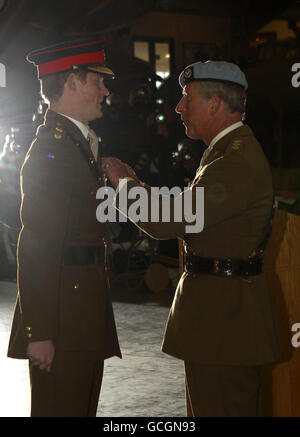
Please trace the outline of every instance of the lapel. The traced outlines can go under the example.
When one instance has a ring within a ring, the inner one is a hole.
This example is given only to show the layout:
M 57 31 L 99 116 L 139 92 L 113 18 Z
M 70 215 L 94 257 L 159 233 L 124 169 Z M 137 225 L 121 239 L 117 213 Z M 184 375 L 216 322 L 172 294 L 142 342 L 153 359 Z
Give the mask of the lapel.
M 102 176 L 100 170 L 100 157 L 98 152 L 98 157 L 97 162 L 95 159 L 90 147 L 89 141 L 85 138 L 81 131 L 72 121 L 50 109 L 48 109 L 45 115 L 45 126 L 53 128 L 58 131 L 58 135 L 61 132 L 68 136 L 80 151 L 84 159 L 87 163 L 93 176 L 97 183 L 102 182 Z

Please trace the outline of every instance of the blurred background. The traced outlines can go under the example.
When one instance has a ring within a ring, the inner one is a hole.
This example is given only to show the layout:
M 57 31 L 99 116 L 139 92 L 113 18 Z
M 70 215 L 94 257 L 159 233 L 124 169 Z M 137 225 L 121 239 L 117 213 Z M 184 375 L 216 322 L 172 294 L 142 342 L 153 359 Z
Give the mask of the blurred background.
M 84 0 L 0 0 L 0 250 L 0 280 L 15 280 L 16 265 L 15 252 L 20 225 L 19 214 L 20 199 L 19 172 L 26 153 L 35 135 L 37 126 L 42 123 L 46 105 L 41 101 L 35 67 L 24 60 L 29 51 L 65 40 L 104 36 L 107 42 L 107 62 L 116 74 L 116 79 L 108 84 L 111 94 L 105 101 L 103 118 L 94 122 L 92 126 L 101 140 L 101 152 L 103 156 L 116 156 L 130 164 L 142 180 L 154 186 L 186 186 L 193 177 L 205 148 L 202 142 L 188 139 L 178 116 L 174 110 L 182 91 L 178 83 L 179 72 L 187 65 L 198 60 L 227 60 L 239 64 L 246 74 L 249 84 L 246 120 L 261 143 L 272 169 L 278 206 L 296 214 L 300 214 L 300 133 L 299 88 L 292 85 L 292 66 L 300 61 L 300 1 L 212 0 Z M 128 259 L 126 241 L 140 252 L 144 252 L 146 266 L 159 257 L 174 266 L 178 265 L 177 241 L 160 242 L 158 246 L 144 241 L 129 224 L 112 230 L 114 245 L 114 269 L 121 274 L 124 257 Z M 132 270 L 141 268 L 135 253 L 132 257 Z

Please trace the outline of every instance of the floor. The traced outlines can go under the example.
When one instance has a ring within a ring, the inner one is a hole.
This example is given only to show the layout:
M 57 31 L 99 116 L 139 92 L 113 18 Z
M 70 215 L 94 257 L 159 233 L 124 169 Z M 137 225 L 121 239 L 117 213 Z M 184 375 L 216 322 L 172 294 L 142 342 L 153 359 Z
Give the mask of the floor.
M 174 291 L 171 286 L 167 291 L 158 293 L 150 292 L 144 288 L 139 291 L 132 292 L 124 291 L 120 283 L 113 287 L 112 294 L 116 321 L 123 357 L 122 361 L 116 357 L 106 360 L 103 382 L 97 416 L 104 417 L 180 417 L 186 416 L 185 407 L 185 394 L 183 362 L 164 354 L 160 350 L 163 333 Z M 0 417 L 23 417 L 29 416 L 29 382 L 27 366 L 27 361 L 10 359 L 6 357 L 6 351 L 16 293 L 16 283 L 1 281 L 0 287 Z

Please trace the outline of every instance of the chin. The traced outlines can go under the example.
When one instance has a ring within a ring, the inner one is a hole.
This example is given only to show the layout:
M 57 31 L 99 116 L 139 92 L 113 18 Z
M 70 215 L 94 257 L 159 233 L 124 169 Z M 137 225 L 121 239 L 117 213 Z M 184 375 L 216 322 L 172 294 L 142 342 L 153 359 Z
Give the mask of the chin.
M 91 116 L 89 121 L 91 121 L 101 118 L 103 115 L 102 111 L 98 111 L 96 115 L 96 113 L 92 115 Z
M 186 133 L 187 137 L 189 137 L 191 139 L 198 139 L 194 132 L 190 131 L 192 130 L 186 129 Z
M 102 107 L 101 108 L 97 110 L 97 118 L 101 118 L 103 116 Z

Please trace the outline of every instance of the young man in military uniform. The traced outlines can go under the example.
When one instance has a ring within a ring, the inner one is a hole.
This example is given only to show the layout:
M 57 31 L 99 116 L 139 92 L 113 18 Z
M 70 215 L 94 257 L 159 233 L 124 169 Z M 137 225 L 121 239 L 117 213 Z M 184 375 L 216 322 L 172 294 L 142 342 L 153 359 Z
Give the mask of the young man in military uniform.
M 96 220 L 96 190 L 104 183 L 100 165 L 101 153 L 95 133 L 87 126 L 90 121 L 102 116 L 101 104 L 108 91 L 103 81 L 104 77 L 113 77 L 113 72 L 106 66 L 103 40 L 83 40 L 67 42 L 31 52 L 26 59 L 37 66 L 43 96 L 49 103 L 49 108 L 25 159 L 21 172 L 22 205 L 21 214 L 22 227 L 18 245 L 18 293 L 8 352 L 10 358 L 30 359 L 31 403 L 31 416 L 95 416 L 101 385 L 104 360 L 115 355 L 121 357 L 110 296 L 107 285 L 106 254 L 106 228 Z
M 171 200 L 171 222 L 138 221 L 137 225 L 154 238 L 163 239 L 179 237 L 185 241 L 184 272 L 179 282 L 167 323 L 162 349 L 166 353 L 185 361 L 188 414 L 194 416 L 255 416 L 259 414 L 259 400 L 261 367 L 278 359 L 279 347 L 267 282 L 262 270 L 263 247 L 269 230 L 273 196 L 270 170 L 263 152 L 251 129 L 243 123 L 245 108 L 247 81 L 239 67 L 231 63 L 207 61 L 190 65 L 180 74 L 179 81 L 183 91 L 183 96 L 176 108 L 185 126 L 188 137 L 203 140 L 208 147 L 203 156 L 195 177 L 188 189 L 194 204 L 197 188 L 204 187 L 204 227 L 201 233 L 186 233 L 187 221 L 175 222 L 173 209 L 177 203 Z M 142 185 L 121 161 L 108 157 L 102 162 L 114 187 L 118 187 L 117 206 L 125 189 Z M 128 199 L 128 207 L 134 202 Z M 196 211 L 200 215 L 203 211 Z

